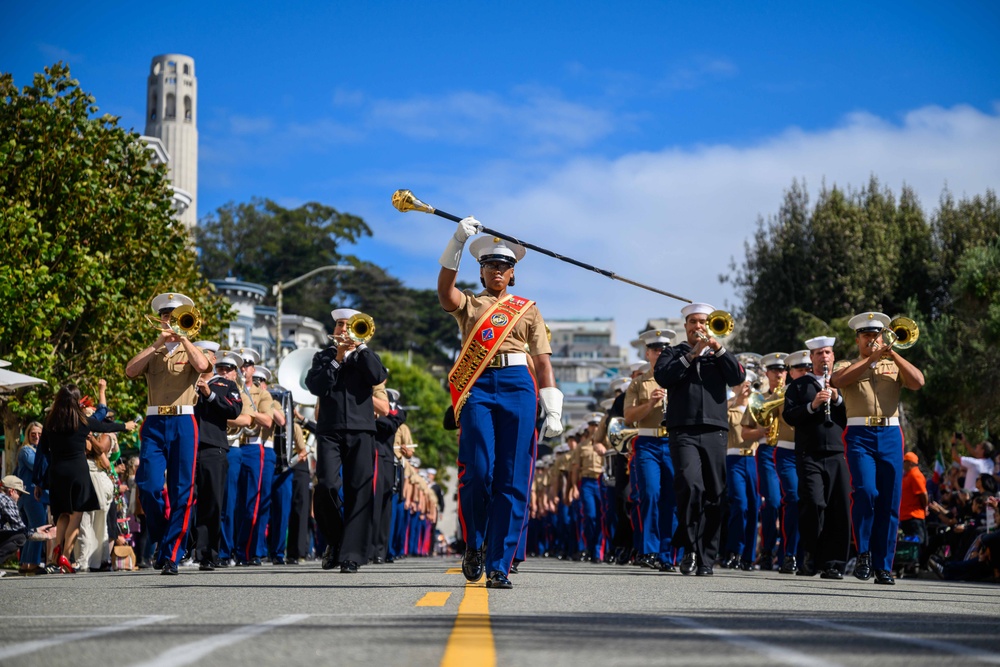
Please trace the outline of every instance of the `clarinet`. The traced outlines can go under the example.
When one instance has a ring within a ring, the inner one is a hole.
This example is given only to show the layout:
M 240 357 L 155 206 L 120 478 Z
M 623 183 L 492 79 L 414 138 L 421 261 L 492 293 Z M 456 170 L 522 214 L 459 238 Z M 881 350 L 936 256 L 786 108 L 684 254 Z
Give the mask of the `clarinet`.
M 824 423 L 828 425 L 832 423 L 831 412 L 831 404 L 829 396 L 824 403 Z M 824 377 L 824 388 L 829 389 L 830 376 L 828 364 L 824 363 L 823 367 Z

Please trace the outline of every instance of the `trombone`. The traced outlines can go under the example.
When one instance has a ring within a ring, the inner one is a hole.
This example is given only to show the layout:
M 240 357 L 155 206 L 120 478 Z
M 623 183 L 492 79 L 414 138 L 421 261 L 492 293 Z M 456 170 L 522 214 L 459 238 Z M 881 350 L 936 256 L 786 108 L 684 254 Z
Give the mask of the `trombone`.
M 331 335 L 327 337 L 332 341 L 346 343 L 345 338 L 349 339 L 356 344 L 367 344 L 373 336 L 375 331 L 375 324 L 373 318 L 369 315 L 362 313 L 356 313 L 347 320 L 347 329 L 345 335 Z
M 889 327 L 882 330 L 882 337 L 883 345 L 887 347 L 894 347 L 898 350 L 903 350 L 908 349 L 914 345 L 919 337 L 919 327 L 912 319 L 902 316 L 898 316 L 891 321 Z
M 189 338 L 195 338 L 203 325 L 203 319 L 198 309 L 189 305 L 182 305 L 172 311 L 166 323 L 150 314 L 144 314 L 147 321 L 156 328 L 161 330 L 168 329 L 177 335 Z

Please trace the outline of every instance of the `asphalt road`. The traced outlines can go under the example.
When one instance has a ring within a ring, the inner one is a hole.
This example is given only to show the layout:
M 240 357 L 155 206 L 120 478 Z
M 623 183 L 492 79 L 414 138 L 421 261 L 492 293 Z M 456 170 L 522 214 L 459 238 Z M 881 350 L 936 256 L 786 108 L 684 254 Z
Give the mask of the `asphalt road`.
M 848 578 L 841 583 L 761 572 L 719 572 L 713 577 L 687 577 L 617 566 L 534 559 L 522 565 L 513 590 L 497 591 L 465 583 L 455 559 L 410 559 L 396 564 L 364 567 L 355 576 L 323 571 L 315 564 L 199 572 L 196 568 L 182 568 L 179 577 L 166 577 L 150 572 L 0 578 L 0 665 L 32 666 L 135 665 L 174 667 L 181 665 L 407 665 L 539 665 L 545 667 L 592 665 L 897 665 L 1000 664 L 1000 587 L 988 584 L 945 583 L 934 579 L 901 579 L 894 588 Z

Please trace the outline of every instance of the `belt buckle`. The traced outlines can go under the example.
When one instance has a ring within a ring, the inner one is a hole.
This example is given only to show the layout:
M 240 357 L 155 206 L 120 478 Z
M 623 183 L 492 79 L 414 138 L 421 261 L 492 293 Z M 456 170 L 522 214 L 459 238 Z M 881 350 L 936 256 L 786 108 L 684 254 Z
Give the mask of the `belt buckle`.
M 660 426 L 662 427 L 658 427 L 658 437 L 662 438 L 664 437 L 668 437 L 669 433 L 666 427 Z
M 175 406 L 158 406 L 158 415 L 162 416 L 175 415 L 177 414 Z
M 502 354 L 497 354 L 490 360 L 489 367 L 497 368 L 501 368 L 505 367 L 505 363 L 506 357 Z
M 868 417 L 866 421 L 868 426 L 879 427 L 885 427 L 888 423 L 888 417 Z

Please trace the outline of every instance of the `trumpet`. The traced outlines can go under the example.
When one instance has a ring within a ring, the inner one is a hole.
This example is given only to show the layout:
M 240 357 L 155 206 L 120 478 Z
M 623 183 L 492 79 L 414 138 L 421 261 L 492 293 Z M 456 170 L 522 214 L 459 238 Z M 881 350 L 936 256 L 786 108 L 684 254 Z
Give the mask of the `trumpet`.
M 373 337 L 375 330 L 375 324 L 372 317 L 363 313 L 358 313 L 349 318 L 347 325 L 347 334 L 350 339 L 359 344 L 366 343 Z
M 148 322 L 156 328 L 161 330 L 168 329 L 177 335 L 189 338 L 196 337 L 203 324 L 203 319 L 198 309 L 193 306 L 183 305 L 172 310 L 167 323 L 149 314 L 144 315 Z
M 701 332 L 697 332 L 698 337 L 705 341 L 709 340 L 709 336 L 716 337 L 724 337 L 729 335 L 734 331 L 735 323 L 733 316 L 728 312 L 721 310 L 716 310 L 709 314 L 706 324 L 709 333 L 707 335 Z

